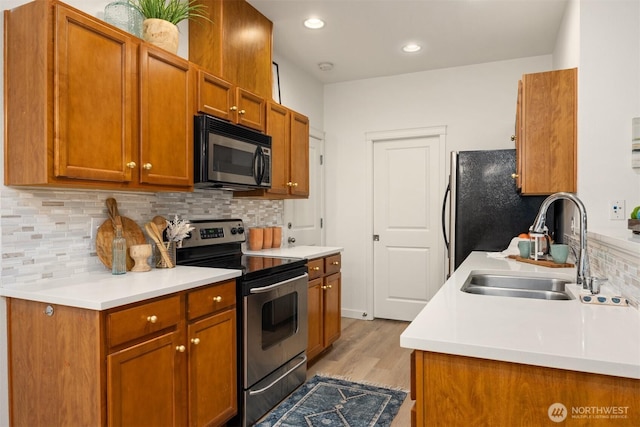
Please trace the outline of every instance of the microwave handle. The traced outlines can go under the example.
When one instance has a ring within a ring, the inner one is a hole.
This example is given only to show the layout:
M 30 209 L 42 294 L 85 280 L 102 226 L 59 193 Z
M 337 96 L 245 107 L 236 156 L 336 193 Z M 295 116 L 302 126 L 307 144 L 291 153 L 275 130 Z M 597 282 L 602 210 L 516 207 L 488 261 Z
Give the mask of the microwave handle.
M 257 184 L 261 184 L 263 180 L 265 172 L 266 167 L 265 162 L 265 157 L 263 151 L 261 147 L 257 147 L 254 156 L 254 177 Z

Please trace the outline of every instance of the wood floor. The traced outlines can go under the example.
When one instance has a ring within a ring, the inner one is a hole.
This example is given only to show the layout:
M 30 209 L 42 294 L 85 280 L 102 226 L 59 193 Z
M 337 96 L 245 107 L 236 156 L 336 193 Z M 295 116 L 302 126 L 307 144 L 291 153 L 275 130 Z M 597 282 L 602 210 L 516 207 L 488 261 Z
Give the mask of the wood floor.
M 372 384 L 397 388 L 409 391 L 410 385 L 410 349 L 401 348 L 399 344 L 400 335 L 408 325 L 408 322 L 380 319 L 376 319 L 372 321 L 342 318 L 342 334 L 339 340 L 324 354 L 308 368 L 308 379 L 316 374 L 321 374 L 344 377 L 353 381 L 361 381 Z M 410 426 L 410 411 L 412 403 L 408 395 L 391 427 L 403 427 Z

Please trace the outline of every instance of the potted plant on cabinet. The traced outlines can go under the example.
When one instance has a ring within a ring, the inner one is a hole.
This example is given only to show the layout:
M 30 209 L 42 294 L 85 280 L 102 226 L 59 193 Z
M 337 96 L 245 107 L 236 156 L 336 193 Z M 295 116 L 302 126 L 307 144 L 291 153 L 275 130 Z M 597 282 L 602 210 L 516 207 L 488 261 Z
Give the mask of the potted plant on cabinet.
M 178 47 L 178 42 L 179 38 L 177 24 L 185 19 L 200 18 L 209 20 L 208 16 L 204 13 L 206 6 L 200 4 L 195 0 L 130 0 L 131 5 L 141 13 L 144 17 L 142 35 L 144 40 L 171 52 L 176 54 Z

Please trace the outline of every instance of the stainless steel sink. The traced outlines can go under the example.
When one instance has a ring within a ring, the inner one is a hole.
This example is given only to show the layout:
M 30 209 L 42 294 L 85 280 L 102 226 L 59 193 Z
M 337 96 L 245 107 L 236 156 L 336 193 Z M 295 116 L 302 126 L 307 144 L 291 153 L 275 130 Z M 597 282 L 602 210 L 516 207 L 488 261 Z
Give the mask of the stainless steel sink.
M 554 300 L 569 300 L 574 299 L 573 295 L 566 290 L 566 285 L 571 281 L 555 278 L 527 276 L 506 275 L 498 274 L 476 273 L 472 272 L 462 287 L 461 291 L 472 294 L 515 297 Z

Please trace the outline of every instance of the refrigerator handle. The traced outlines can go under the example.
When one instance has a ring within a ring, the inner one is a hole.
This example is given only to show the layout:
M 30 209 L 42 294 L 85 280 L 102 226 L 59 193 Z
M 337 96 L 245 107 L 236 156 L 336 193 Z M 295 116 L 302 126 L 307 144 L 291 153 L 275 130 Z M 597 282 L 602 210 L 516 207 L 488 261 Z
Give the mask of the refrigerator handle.
M 442 220 L 441 218 L 442 225 L 442 229 L 445 245 L 448 252 L 449 252 L 449 244 L 446 227 L 446 207 L 448 196 L 450 195 L 451 191 L 451 184 L 449 183 L 446 188 L 443 200 L 442 207 Z

